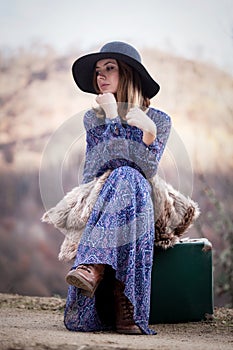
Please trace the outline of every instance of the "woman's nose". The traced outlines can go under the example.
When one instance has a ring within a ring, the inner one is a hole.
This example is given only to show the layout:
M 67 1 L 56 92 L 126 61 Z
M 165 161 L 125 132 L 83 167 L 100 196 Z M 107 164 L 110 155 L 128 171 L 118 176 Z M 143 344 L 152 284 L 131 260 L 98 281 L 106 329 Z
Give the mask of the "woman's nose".
M 105 78 L 105 76 L 104 72 L 99 72 L 97 77 L 100 78 Z

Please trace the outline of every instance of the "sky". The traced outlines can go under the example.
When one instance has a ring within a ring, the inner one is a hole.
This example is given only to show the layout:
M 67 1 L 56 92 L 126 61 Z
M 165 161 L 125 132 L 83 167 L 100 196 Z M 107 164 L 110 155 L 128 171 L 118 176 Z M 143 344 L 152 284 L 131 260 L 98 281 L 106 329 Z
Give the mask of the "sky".
M 51 45 L 59 52 L 65 53 L 74 47 L 87 53 L 92 52 L 94 48 L 99 48 L 106 42 L 116 40 L 125 41 L 139 48 L 144 47 L 150 47 L 165 51 L 188 58 L 192 58 L 210 62 L 229 72 L 233 75 L 233 0 L 145 0 L 141 1 L 131 0 L 80 0 L 0 0 L 0 49 L 14 50 L 20 47 L 28 47 L 37 41 Z

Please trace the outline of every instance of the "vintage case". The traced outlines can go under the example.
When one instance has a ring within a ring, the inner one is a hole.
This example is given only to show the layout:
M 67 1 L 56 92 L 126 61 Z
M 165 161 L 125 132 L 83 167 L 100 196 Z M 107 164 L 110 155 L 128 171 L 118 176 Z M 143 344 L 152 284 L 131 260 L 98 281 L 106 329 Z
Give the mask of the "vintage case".
M 209 318 L 213 313 L 213 280 L 212 257 L 212 245 L 206 238 L 201 239 L 185 239 L 166 250 L 159 248 L 155 248 L 154 255 L 154 260 L 152 272 L 151 301 L 150 320 L 150 324 L 163 323 L 174 323 L 200 321 Z

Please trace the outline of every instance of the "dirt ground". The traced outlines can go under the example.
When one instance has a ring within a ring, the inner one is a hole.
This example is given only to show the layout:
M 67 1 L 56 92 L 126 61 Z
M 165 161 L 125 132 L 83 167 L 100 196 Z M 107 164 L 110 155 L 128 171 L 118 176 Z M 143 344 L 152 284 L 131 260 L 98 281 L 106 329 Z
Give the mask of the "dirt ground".
M 131 335 L 123 335 L 111 332 L 94 332 L 90 333 L 74 332 L 70 332 L 64 327 L 63 320 L 63 313 L 65 300 L 60 298 L 32 297 L 28 297 L 16 295 L 0 294 L 0 350 L 93 350 L 116 350 L 135 349 L 146 350 L 151 349 L 170 350 L 175 349 L 186 350 L 190 349 L 195 350 L 210 350 L 233 349 L 233 309 L 220 308 L 216 308 L 214 314 L 214 319 L 202 322 L 179 324 L 163 324 L 153 325 L 150 327 L 157 330 L 158 334 L 151 336 L 141 335 L 137 336 Z

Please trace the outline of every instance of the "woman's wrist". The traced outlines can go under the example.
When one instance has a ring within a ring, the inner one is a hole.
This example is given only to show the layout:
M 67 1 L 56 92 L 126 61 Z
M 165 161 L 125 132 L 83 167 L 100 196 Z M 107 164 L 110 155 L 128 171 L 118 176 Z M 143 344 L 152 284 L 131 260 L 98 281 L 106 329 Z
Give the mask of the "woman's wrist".
M 143 134 L 143 142 L 148 146 L 153 143 L 156 138 L 156 135 L 153 134 L 147 131 L 144 131 Z
M 113 119 L 117 117 L 118 115 L 117 107 L 113 106 L 111 106 L 103 108 L 105 112 L 106 116 L 106 118 L 111 119 Z
M 118 116 L 120 115 L 116 115 L 114 118 L 110 118 L 106 116 L 105 121 L 106 124 L 120 123 L 121 121 L 120 117 Z
M 143 141 L 148 147 L 156 138 L 157 130 L 156 126 L 152 121 L 153 124 L 151 124 L 150 128 L 145 129 L 147 130 L 143 130 Z

